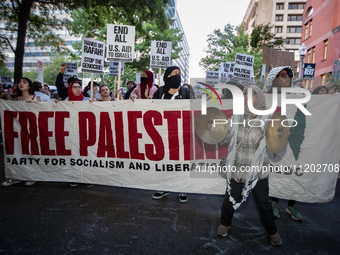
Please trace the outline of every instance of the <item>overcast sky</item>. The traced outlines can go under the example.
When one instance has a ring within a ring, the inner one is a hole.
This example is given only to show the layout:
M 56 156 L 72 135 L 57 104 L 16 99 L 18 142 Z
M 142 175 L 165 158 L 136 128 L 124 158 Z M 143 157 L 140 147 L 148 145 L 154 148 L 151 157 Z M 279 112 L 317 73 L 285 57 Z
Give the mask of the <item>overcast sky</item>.
M 190 78 L 205 77 L 205 72 L 203 68 L 198 66 L 201 58 L 205 57 L 204 49 L 207 47 L 207 38 L 208 34 L 212 34 L 214 29 L 222 29 L 226 24 L 230 23 L 233 25 L 240 25 L 250 2 L 250 0 L 210 0 L 206 1 L 184 0 L 177 0 L 177 10 L 180 17 L 185 34 L 189 45 L 190 51 L 189 74 Z

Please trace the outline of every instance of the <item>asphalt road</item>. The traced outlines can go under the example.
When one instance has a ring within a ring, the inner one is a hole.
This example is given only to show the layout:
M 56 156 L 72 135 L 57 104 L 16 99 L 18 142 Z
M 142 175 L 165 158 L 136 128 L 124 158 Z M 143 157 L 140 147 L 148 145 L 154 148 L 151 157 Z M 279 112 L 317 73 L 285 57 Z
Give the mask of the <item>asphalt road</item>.
M 213 195 L 189 194 L 187 203 L 181 204 L 177 198 L 177 194 L 173 193 L 161 200 L 156 201 L 151 198 L 154 191 L 94 185 L 91 189 L 82 184 L 72 188 L 66 183 L 38 182 L 33 187 L 25 187 L 24 182 L 8 187 L 0 187 L 0 254 L 339 254 L 340 240 L 340 214 L 339 179 L 335 197 L 330 203 L 318 204 L 297 203 L 304 218 L 303 223 L 294 221 L 285 210 L 288 201 L 283 200 L 279 202 L 281 217 L 276 222 L 284 244 L 280 247 L 273 247 L 268 236 L 261 223 L 257 209 L 252 196 L 236 211 L 232 226 L 226 238 L 217 237 L 216 231 L 219 224 L 220 212 L 223 196 Z M 5 180 L 2 152 L 1 154 L 0 181 Z

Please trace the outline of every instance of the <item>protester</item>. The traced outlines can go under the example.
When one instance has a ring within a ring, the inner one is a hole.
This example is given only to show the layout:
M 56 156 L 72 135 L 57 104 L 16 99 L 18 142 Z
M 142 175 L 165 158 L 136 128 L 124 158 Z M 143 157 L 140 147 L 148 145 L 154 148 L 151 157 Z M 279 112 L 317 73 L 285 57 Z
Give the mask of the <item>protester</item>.
M 18 89 L 18 100 L 29 102 L 41 102 L 40 97 L 35 95 L 34 94 L 34 89 L 33 84 L 31 80 L 25 77 L 20 77 L 22 78 L 17 79 Z M 16 180 L 8 179 L 6 181 L 2 183 L 2 186 L 11 186 L 11 185 L 19 183 L 21 181 Z M 27 181 L 24 186 L 31 186 L 35 184 L 35 181 Z
M 58 93 L 61 100 L 65 100 L 67 96 L 68 88 L 65 86 L 64 81 L 64 73 L 67 66 L 64 62 L 63 64 L 62 62 L 60 72 L 57 77 L 56 80 L 55 85 L 57 88 Z
M 67 92 L 68 96 L 65 100 L 66 101 L 86 101 L 90 100 L 90 98 L 83 95 L 82 90 L 81 82 L 79 79 L 75 78 L 73 78 L 73 80 L 68 79 L 72 82 L 69 83 L 68 90 Z
M 33 82 L 34 89 L 34 93 L 35 95 L 40 97 L 41 101 L 41 102 L 45 102 L 52 101 L 52 100 L 47 94 L 43 93 L 43 90 L 41 82 Z
M 100 94 L 102 99 L 98 101 L 115 101 L 115 98 L 111 98 L 110 96 L 110 92 L 109 88 L 105 85 L 101 85 L 100 88 Z
M 266 152 L 265 133 L 265 128 L 257 126 L 230 125 L 231 121 L 229 121 L 229 128 L 228 133 L 223 143 L 229 144 L 228 151 L 228 156 L 222 160 L 221 167 L 235 167 L 236 171 L 226 171 L 227 186 L 224 200 L 222 205 L 221 214 L 221 224 L 218 228 L 217 234 L 223 237 L 227 236 L 228 230 L 231 225 L 234 212 L 247 197 L 251 191 L 258 208 L 263 225 L 270 236 L 272 245 L 277 246 L 281 245 L 282 241 L 275 224 L 275 220 L 269 196 L 268 175 L 268 171 L 264 171 L 262 166 L 269 166 L 269 160 Z M 255 115 L 249 110 L 247 100 L 248 96 L 252 96 L 253 107 L 258 110 L 262 110 L 266 109 L 265 97 L 261 89 L 256 86 L 247 86 L 243 92 L 245 97 L 244 101 L 245 115 L 233 115 L 230 119 L 234 122 L 242 123 L 244 120 L 246 124 L 250 120 L 256 119 L 261 120 L 261 116 Z M 258 171 L 243 171 L 242 169 L 248 167 L 255 170 L 254 165 Z M 248 95 L 248 88 L 251 88 L 252 95 Z
M 192 99 L 196 99 L 196 97 L 193 87 L 189 84 L 184 84 L 183 87 L 187 88 L 189 90 L 190 94 L 190 98 Z
M 100 85 L 100 84 L 96 83 L 98 82 L 93 81 L 93 100 L 96 101 L 100 99 L 99 89 Z M 88 97 L 91 98 L 91 80 L 85 88 L 83 92 L 84 97 Z
M 43 87 L 43 91 L 41 91 L 47 95 L 47 96 L 51 97 L 51 95 L 50 91 L 49 86 L 45 84 Z
M 154 80 L 153 74 L 151 71 L 145 70 L 141 73 L 141 83 L 131 92 L 130 97 L 132 100 L 137 99 L 148 99 L 152 98 L 154 94 L 157 89 L 157 87 L 153 84 Z
M 292 87 L 304 88 L 303 84 L 303 80 L 301 79 L 297 79 L 293 81 L 293 83 Z
M 233 99 L 233 95 L 229 89 L 224 89 L 226 88 L 222 89 L 222 94 L 221 99 Z M 242 91 L 244 90 L 244 86 L 243 85 L 239 83 L 234 80 L 231 80 L 226 83 L 226 84 L 231 85 L 233 85 L 237 87 Z
M 264 89 L 265 93 L 272 93 L 272 87 L 278 87 L 278 93 L 281 93 L 281 87 L 292 87 L 292 79 L 294 78 L 294 74 L 293 69 L 289 66 L 285 66 L 283 67 L 277 67 L 272 69 L 268 75 L 264 85 Z M 298 221 L 302 221 L 303 217 L 299 211 L 295 200 L 288 200 L 288 205 L 285 211 L 290 214 L 293 219 Z M 272 200 L 272 206 L 275 218 L 279 218 L 280 216 L 279 212 L 278 199 L 273 197 Z M 295 128 L 301 128 L 299 124 Z
M 136 88 L 136 86 L 135 82 L 130 80 L 130 81 L 127 82 L 127 86 L 128 90 L 125 94 L 124 96 L 124 100 L 126 100 L 130 98 L 130 95 L 132 91 Z
M 320 86 L 316 87 L 313 91 L 312 94 L 328 94 L 328 91 L 326 87 L 324 86 Z
M 0 99 L 9 100 L 10 99 L 9 95 L 4 93 L 3 88 L 3 87 L 0 83 Z
M 164 80 L 165 85 L 161 87 L 158 88 L 153 95 L 153 99 L 190 99 L 190 94 L 189 90 L 181 86 L 181 72 L 178 66 L 171 66 L 166 69 L 163 80 Z M 153 199 L 160 199 L 170 194 L 169 193 L 168 191 L 158 191 L 153 195 Z M 181 203 L 187 202 L 188 198 L 186 193 L 179 193 L 178 198 Z

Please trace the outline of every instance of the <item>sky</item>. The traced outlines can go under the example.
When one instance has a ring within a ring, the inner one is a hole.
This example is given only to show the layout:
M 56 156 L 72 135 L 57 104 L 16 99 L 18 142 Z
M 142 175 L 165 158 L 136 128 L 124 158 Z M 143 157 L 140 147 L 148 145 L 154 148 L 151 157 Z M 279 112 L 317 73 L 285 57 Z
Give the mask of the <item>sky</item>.
M 240 25 L 250 2 L 250 0 L 210 0 L 206 1 L 184 0 L 177 0 L 177 9 L 190 49 L 189 72 L 190 78 L 201 78 L 205 77 L 205 70 L 201 67 L 199 67 L 199 62 L 201 58 L 205 57 L 204 49 L 208 46 L 207 41 L 208 35 L 213 33 L 214 29 L 223 29 L 225 25 L 229 23 L 235 26 Z

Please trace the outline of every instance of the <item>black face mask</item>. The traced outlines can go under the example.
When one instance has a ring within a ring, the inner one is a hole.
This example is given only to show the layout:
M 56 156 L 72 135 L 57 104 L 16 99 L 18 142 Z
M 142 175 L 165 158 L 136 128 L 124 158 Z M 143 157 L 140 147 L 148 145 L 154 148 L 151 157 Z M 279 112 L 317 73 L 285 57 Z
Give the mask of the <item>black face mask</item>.
M 147 79 L 149 78 L 145 77 L 141 77 L 141 82 L 142 84 L 146 84 L 147 83 Z
M 179 88 L 179 87 L 181 83 L 181 77 L 178 73 L 177 75 L 174 75 L 166 79 L 165 84 L 165 85 L 170 87 L 171 88 L 175 89 Z

